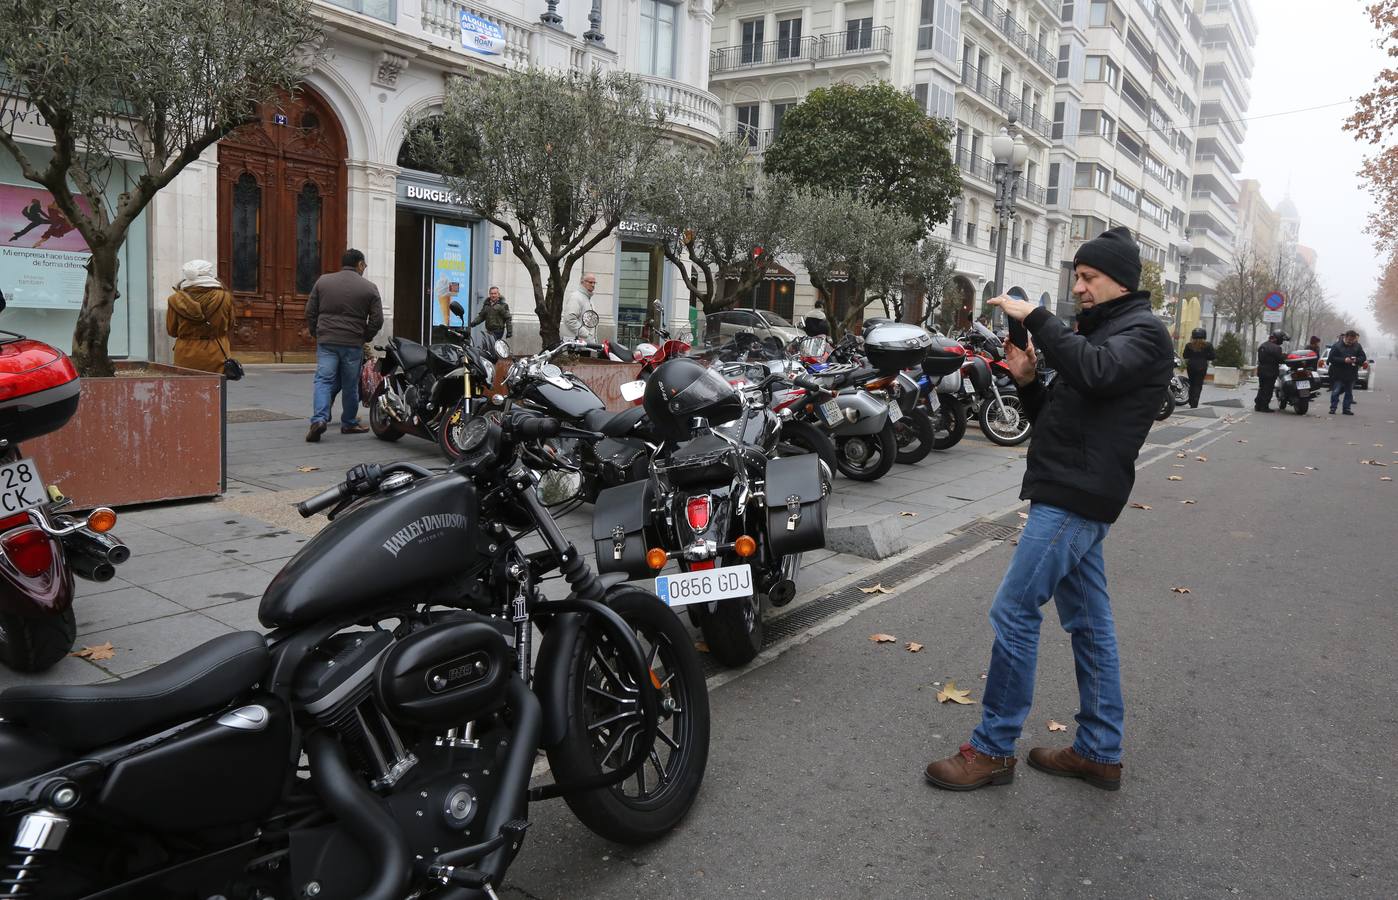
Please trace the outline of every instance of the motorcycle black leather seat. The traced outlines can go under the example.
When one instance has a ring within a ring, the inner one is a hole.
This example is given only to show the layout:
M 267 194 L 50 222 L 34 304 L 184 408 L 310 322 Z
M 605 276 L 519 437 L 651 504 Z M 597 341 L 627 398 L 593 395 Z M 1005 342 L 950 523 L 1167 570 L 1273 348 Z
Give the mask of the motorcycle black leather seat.
M 0 717 L 46 735 L 56 746 L 72 751 L 82 752 L 157 730 L 223 707 L 260 680 L 267 668 L 270 657 L 262 634 L 244 631 L 217 637 L 159 666 L 117 682 L 95 685 L 20 685 L 0 691 Z
M 426 365 L 429 353 L 428 348 L 415 342 L 394 337 L 393 341 L 404 368 L 410 370 Z
M 629 435 L 645 416 L 644 407 L 637 406 L 618 412 L 613 412 L 603 409 L 589 410 L 583 417 L 583 425 L 586 429 L 599 432 L 609 437 L 619 438 Z

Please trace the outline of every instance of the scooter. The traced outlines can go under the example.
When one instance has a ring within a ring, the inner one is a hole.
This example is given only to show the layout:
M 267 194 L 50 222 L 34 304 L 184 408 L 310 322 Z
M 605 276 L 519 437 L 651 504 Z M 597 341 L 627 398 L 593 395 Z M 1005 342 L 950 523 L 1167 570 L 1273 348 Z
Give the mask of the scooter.
M 1318 355 L 1314 352 L 1307 349 L 1288 353 L 1284 361 L 1285 365 L 1278 377 L 1274 390 L 1280 408 L 1285 409 L 1289 404 L 1297 415 L 1306 415 L 1310 402 L 1320 394 L 1320 383 L 1315 371 Z

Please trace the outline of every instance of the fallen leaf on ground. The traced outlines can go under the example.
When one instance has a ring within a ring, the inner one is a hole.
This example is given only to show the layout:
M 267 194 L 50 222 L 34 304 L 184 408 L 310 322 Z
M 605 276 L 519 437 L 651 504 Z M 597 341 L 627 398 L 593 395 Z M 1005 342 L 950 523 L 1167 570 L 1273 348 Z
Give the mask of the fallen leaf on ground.
M 1198 501 L 1191 499 L 1185 499 L 1178 502 L 1184 505 L 1196 505 Z
M 1053 732 L 1062 732 L 1067 731 L 1067 726 L 1064 724 L 1051 719 L 1047 724 L 1048 731 Z
M 1172 469 L 1173 468 L 1177 468 L 1181 469 L 1186 468 L 1186 466 L 1182 464 L 1171 464 Z
M 885 633 L 877 633 L 870 636 L 868 639 L 876 643 L 889 643 L 896 642 L 896 637 Z
M 917 642 L 907 642 L 906 649 L 910 652 L 916 653 L 923 649 L 924 645 Z
M 1381 467 L 1387 467 L 1388 463 L 1380 461 L 1376 459 L 1370 459 L 1366 460 L 1361 460 L 1359 464 Z
M 1208 462 L 1208 457 L 1204 455 L 1199 455 L 1194 458 L 1198 461 L 1203 462 Z
M 868 587 L 860 587 L 859 590 L 864 593 L 869 594 L 891 594 L 894 592 L 892 589 L 885 587 L 880 583 L 876 583 L 875 585 Z
M 320 470 L 318 466 L 303 465 L 297 467 L 297 472 L 307 473 L 316 471 Z
M 917 513 L 912 511 L 903 511 L 898 514 L 902 517 L 913 517 L 917 516 Z
M 1182 476 L 1175 475 L 1171 475 L 1167 477 L 1169 481 L 1181 481 L 1183 480 Z
M 970 691 L 957 689 L 954 681 L 948 680 L 942 690 L 938 692 L 937 699 L 939 703 L 952 702 L 963 705 L 970 705 L 976 702 L 970 698 Z
M 1390 482 L 1394 479 L 1390 476 L 1381 476 L 1379 480 L 1381 481 Z
M 1295 476 L 1307 477 L 1309 473 L 1306 472 L 1296 471 L 1289 473 Z
M 1146 504 L 1134 502 L 1130 504 L 1131 508 L 1143 510 L 1150 510 L 1153 508 Z
M 710 651 L 706 642 L 702 641 L 696 641 L 694 644 L 695 650 L 700 653 L 709 653 Z
M 1191 590 L 1186 587 L 1172 587 L 1172 592 L 1183 594 L 1190 594 Z
M 1357 442 L 1347 442 L 1347 446 L 1358 446 Z
M 1372 446 L 1379 448 L 1383 448 L 1384 444 L 1380 443 L 1376 443 Z
M 1286 467 L 1284 466 L 1273 466 L 1271 468 L 1274 470 L 1286 471 Z
M 988 678 L 988 673 L 983 673 L 979 676 L 981 680 L 987 680 Z
M 1237 442 L 1240 443 L 1244 444 L 1248 443 L 1248 439 L 1238 439 Z
M 1186 454 L 1183 452 L 1177 452 L 1175 457 L 1182 459 L 1186 458 Z
M 97 662 L 114 658 L 116 652 L 110 641 L 99 645 L 85 646 L 69 655 Z

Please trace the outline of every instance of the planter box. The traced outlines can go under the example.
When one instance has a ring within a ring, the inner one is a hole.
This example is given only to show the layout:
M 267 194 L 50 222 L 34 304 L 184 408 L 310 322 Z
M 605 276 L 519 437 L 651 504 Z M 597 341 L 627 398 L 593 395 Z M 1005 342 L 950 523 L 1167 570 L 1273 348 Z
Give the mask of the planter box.
M 115 378 L 82 378 L 78 411 L 64 428 L 22 445 L 23 453 L 37 462 L 43 476 L 81 507 L 118 506 L 219 495 L 225 490 L 225 388 L 222 375 L 151 363 L 120 364 Z
M 608 410 L 619 412 L 633 405 L 621 397 L 620 385 L 638 379 L 641 365 L 637 363 L 616 362 L 583 358 L 561 367 L 575 374 L 601 399 Z M 491 393 L 504 393 L 503 380 L 510 364 L 509 359 L 496 363 L 495 378 Z
M 1240 382 L 1240 370 L 1235 367 L 1215 366 L 1212 371 L 1214 385 L 1222 387 L 1237 387 Z

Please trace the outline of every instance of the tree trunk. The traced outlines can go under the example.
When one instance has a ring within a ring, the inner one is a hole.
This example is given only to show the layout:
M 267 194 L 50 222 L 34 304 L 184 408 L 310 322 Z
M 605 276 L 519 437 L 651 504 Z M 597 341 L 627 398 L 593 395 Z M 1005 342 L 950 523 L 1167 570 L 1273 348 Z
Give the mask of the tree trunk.
M 120 264 L 117 250 L 109 245 L 94 248 L 87 266 L 83 302 L 75 326 L 71 356 L 82 377 L 111 377 L 116 373 L 107 348 L 117 291 L 117 280 Z
M 536 309 L 539 319 L 539 331 L 543 349 L 549 349 L 558 346 L 561 342 L 561 313 L 566 286 L 560 279 L 550 275 L 544 296 L 542 307 Z

